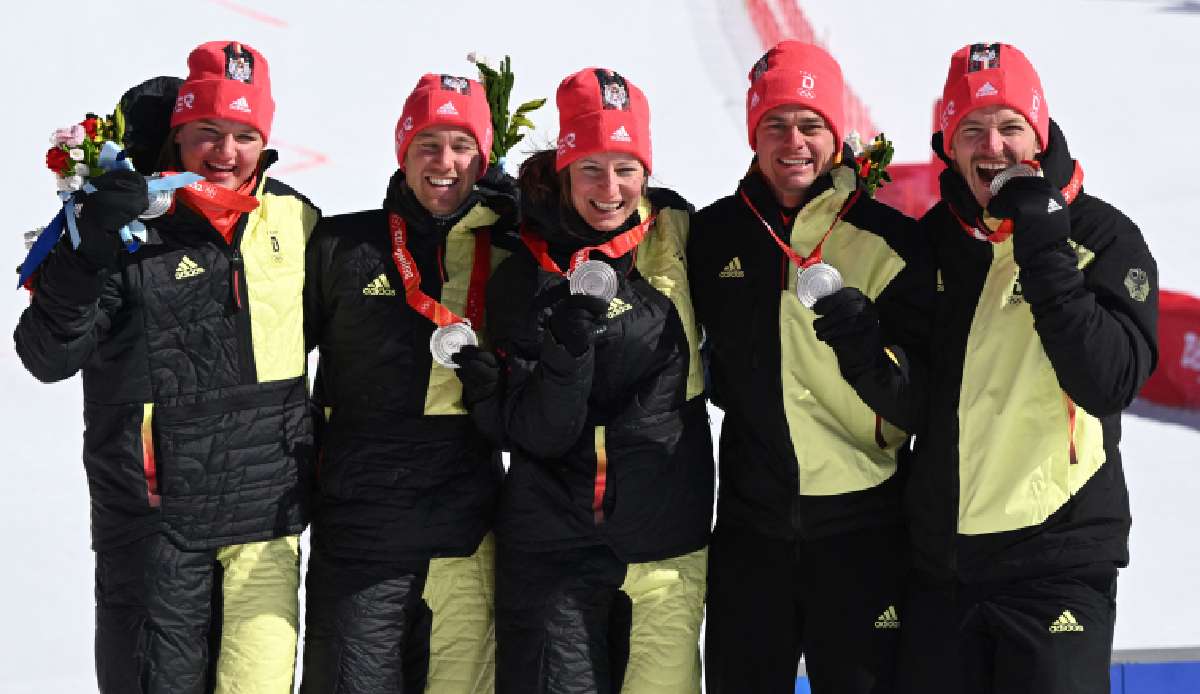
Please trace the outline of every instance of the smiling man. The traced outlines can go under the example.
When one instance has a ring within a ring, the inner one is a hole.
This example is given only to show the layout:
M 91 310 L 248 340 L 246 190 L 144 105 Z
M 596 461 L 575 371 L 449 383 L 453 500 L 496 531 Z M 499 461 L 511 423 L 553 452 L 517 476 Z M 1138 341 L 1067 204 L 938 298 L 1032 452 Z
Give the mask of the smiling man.
M 1157 277 L 1155 263 L 1137 227 L 1118 210 L 1082 191 L 1083 172 L 1050 114 L 1039 77 L 1020 50 L 1005 44 L 972 44 L 952 55 L 933 147 L 949 167 L 941 176 L 941 201 L 920 222 L 932 243 L 940 280 L 931 345 L 933 352 L 928 429 L 918 434 L 906 502 L 914 547 L 915 579 L 904 615 L 901 678 L 906 692 L 1062 694 L 1109 691 L 1108 668 L 1114 628 L 1117 570 L 1128 562 L 1129 509 L 1119 450 L 1121 412 L 1133 399 L 1156 364 Z M 1023 163 L 1028 166 L 1011 178 L 1002 171 Z
M 484 180 L 492 144 L 491 112 L 481 83 L 454 76 L 427 73 L 409 96 L 396 126 L 397 172 L 392 176 L 382 208 L 328 218 L 317 228 L 309 247 L 304 319 L 307 344 L 320 350 L 314 396 L 327 412 L 307 584 L 307 622 L 302 690 L 305 694 L 391 692 L 491 692 L 494 667 L 492 521 L 502 470 L 499 454 L 483 432 L 473 427 L 467 408 L 492 394 L 499 381 L 498 367 L 491 354 L 468 346 L 452 356 L 438 336 L 447 330 L 484 338 L 484 289 L 492 270 L 508 253 L 495 246 L 515 227 L 515 196 L 497 168 Z
M 710 557 L 705 661 L 708 692 L 793 692 L 799 656 L 803 653 L 814 693 L 889 693 L 901 619 L 898 612 L 907 557 L 901 520 L 897 458 L 921 409 L 920 348 L 935 287 L 931 266 L 918 249 L 913 221 L 869 197 L 842 146 L 845 126 L 841 70 L 831 56 L 817 46 L 789 41 L 772 48 L 751 70 L 746 123 L 754 160 L 735 192 L 697 214 L 688 251 L 690 284 L 711 357 L 711 398 L 725 413 L 721 432 L 719 501 Z M 813 303 L 799 293 L 819 263 L 836 268 L 847 286 Z

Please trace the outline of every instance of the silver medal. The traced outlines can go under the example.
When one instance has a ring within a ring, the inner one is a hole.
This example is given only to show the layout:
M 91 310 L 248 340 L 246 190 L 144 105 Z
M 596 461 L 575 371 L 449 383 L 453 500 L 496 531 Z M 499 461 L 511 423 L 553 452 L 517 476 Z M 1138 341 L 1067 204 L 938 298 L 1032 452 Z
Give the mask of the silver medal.
M 598 260 L 586 260 L 577 266 L 568 276 L 570 294 L 582 294 L 597 297 L 609 303 L 617 295 L 619 282 L 617 274 L 608 264 Z
M 156 218 L 166 213 L 170 207 L 172 203 L 174 195 L 174 191 L 170 190 L 161 190 L 149 192 L 149 203 L 146 209 L 139 215 L 139 219 L 147 220 Z
M 996 196 L 1007 182 L 1014 178 L 1020 177 L 1041 176 L 1040 171 L 1027 164 L 1022 163 L 1018 163 L 1004 169 L 993 178 L 989 185 L 991 195 Z
M 467 322 L 458 322 L 437 328 L 430 337 L 430 350 L 434 361 L 447 368 L 455 369 L 459 366 L 450 358 L 466 345 L 477 345 L 478 341 L 475 333 Z
M 833 266 L 823 262 L 818 262 L 806 268 L 797 268 L 796 293 L 801 303 L 807 308 L 811 309 L 818 300 L 841 289 L 844 285 L 840 272 Z

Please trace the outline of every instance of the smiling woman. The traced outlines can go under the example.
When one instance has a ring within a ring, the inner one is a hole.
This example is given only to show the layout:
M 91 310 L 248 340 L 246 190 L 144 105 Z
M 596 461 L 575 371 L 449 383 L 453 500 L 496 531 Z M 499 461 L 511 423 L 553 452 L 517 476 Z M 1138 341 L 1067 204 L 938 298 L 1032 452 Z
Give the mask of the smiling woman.
M 78 226 L 83 241 L 77 249 L 62 240 L 32 278 L 32 306 L 22 316 L 14 338 L 25 368 L 42 381 L 56 381 L 81 371 L 85 390 L 84 462 L 91 485 L 93 547 L 96 551 L 96 668 L 99 691 L 285 691 L 293 681 L 298 621 L 299 546 L 313 445 L 301 321 L 305 245 L 320 212 L 295 191 L 265 174 L 274 156 L 263 156 L 274 112 L 267 61 L 258 51 L 240 42 L 208 42 L 191 51 L 187 81 L 151 80 L 132 88 L 120 101 L 129 132 L 137 134 L 127 152 L 143 170 L 154 171 L 153 153 L 167 158 L 158 170 L 190 170 L 205 178 L 177 191 L 170 211 L 146 222 L 148 239 L 134 251 L 119 252 L 116 232 L 147 208 L 147 186 L 142 173 L 116 170 L 92 178 L 93 191 L 82 196 Z
M 209 182 L 231 190 L 237 190 L 250 180 L 259 164 L 265 145 L 263 135 L 254 126 L 235 121 L 217 118 L 188 122 L 174 129 L 168 144 L 173 155 L 177 153 L 179 165 L 185 170 L 200 174 Z
M 648 101 L 638 87 L 612 70 L 589 68 L 566 77 L 557 89 L 561 133 L 557 149 L 538 152 L 523 163 L 520 174 L 523 248 L 500 265 L 488 286 L 489 325 L 505 367 L 505 388 L 494 395 L 512 451 L 497 518 L 498 547 L 496 589 L 497 692 L 510 693 L 556 690 L 641 693 L 699 691 L 698 642 L 704 592 L 713 485 L 712 445 L 703 403 L 703 380 L 684 257 L 691 207 L 672 191 L 645 187 L 652 166 Z

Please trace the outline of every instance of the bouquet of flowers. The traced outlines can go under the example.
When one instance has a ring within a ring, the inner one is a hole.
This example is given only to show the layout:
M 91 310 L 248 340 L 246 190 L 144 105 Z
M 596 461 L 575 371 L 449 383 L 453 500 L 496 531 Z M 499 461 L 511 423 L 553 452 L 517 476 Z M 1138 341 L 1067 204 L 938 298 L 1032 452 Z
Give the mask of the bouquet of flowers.
M 50 137 L 51 148 L 47 151 L 45 159 L 46 165 L 56 176 L 57 190 L 61 192 L 73 192 L 82 188 L 89 177 L 103 173 L 105 169 L 100 160 L 104 143 L 108 141 L 121 142 L 123 131 L 123 120 L 119 113 L 105 118 L 92 113 L 86 114 L 85 119 L 77 124 L 56 129 Z
M 48 255 L 64 231 L 69 235 L 72 246 L 77 249 L 81 242 L 76 222 L 78 195 L 95 192 L 88 179 L 116 169 L 135 170 L 121 148 L 125 127 L 124 119 L 119 110 L 114 114 L 105 118 L 90 113 L 78 124 L 56 129 L 50 137 L 51 147 L 45 155 L 45 165 L 56 175 L 57 193 L 63 206 L 45 227 L 25 233 L 26 258 L 18 268 L 18 288 L 27 285 L 37 267 Z M 173 191 L 204 179 L 191 171 L 176 174 L 147 177 L 148 206 L 139 219 L 149 219 L 166 213 L 173 199 Z M 134 220 L 116 232 L 127 251 L 134 252 L 147 237 L 146 228 L 140 220 Z
M 533 129 L 536 125 L 528 118 L 528 114 L 542 107 L 547 102 L 545 98 L 530 100 L 518 106 L 515 112 L 510 115 L 509 105 L 514 79 L 510 57 L 506 55 L 497 68 L 493 68 L 483 56 L 470 52 L 467 57 L 468 61 L 477 66 L 491 111 L 494 135 L 492 149 L 489 158 L 489 164 L 502 163 L 508 151 L 525 137 L 520 128 Z
M 883 133 L 879 133 L 870 143 L 864 144 L 857 132 L 851 132 L 846 141 L 855 153 L 855 160 L 858 176 L 863 182 L 868 194 L 873 196 L 876 190 L 892 180 L 886 169 L 892 159 L 894 152 L 894 147 L 892 143 Z

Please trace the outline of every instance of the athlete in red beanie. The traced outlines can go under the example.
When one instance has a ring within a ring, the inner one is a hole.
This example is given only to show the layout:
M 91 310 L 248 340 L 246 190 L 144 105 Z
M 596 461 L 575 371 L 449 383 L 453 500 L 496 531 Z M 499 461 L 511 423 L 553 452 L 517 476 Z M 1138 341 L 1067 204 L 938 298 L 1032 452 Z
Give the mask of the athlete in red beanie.
M 317 489 L 306 595 L 306 626 L 302 690 L 305 694 L 407 692 L 486 694 L 493 689 L 495 652 L 493 611 L 494 541 L 490 532 L 503 470 L 493 437 L 498 437 L 498 418 L 482 413 L 476 426 L 469 411 L 496 391 L 501 380 L 497 357 L 487 348 L 491 320 L 484 310 L 487 279 L 515 242 L 515 192 L 498 167 L 487 168 L 493 127 L 483 84 L 455 75 L 425 74 L 409 94 L 397 123 L 394 142 L 399 168 L 390 177 L 382 207 L 323 219 L 309 246 L 310 266 L 318 280 L 307 285 L 305 321 L 310 344 L 320 350 L 314 397 L 330 414 Z
M 694 303 L 710 347 L 714 402 L 723 409 L 719 495 L 709 566 L 705 662 L 707 690 L 713 694 L 792 691 L 801 654 L 815 692 L 874 694 L 892 691 L 906 556 L 901 516 L 898 462 L 921 407 L 919 371 L 925 346 L 913 338 L 928 318 L 935 278 L 916 241 L 911 220 L 871 198 L 843 155 L 844 89 L 840 67 L 824 49 L 811 44 L 787 40 L 770 49 L 750 70 L 746 101 L 747 136 L 756 158 L 734 192 L 696 214 L 687 255 Z
M 702 618 L 713 487 L 713 450 L 703 399 L 703 373 L 683 254 L 689 227 L 690 206 L 672 191 L 646 186 L 652 164 L 649 106 L 645 95 L 628 77 L 611 69 L 590 67 L 567 76 L 558 87 L 559 132 L 557 148 L 537 152 L 523 163 L 520 174 L 523 252 L 513 254 L 497 269 L 488 291 L 489 318 L 504 365 L 503 422 L 512 457 L 496 519 L 498 540 L 496 592 L 497 690 L 500 694 L 540 692 L 699 692 L 698 638 Z
M 907 479 L 906 508 L 914 565 L 901 631 L 900 683 L 903 692 L 1081 694 L 1109 691 L 1109 662 L 1114 630 L 1117 573 L 1128 561 L 1129 504 L 1119 447 L 1122 411 L 1136 396 L 1157 362 L 1157 267 L 1138 229 L 1123 213 L 1082 190 L 1083 173 L 1057 123 L 1051 120 L 1039 77 L 1022 51 L 1003 43 L 974 43 L 952 54 L 933 149 L 949 166 L 940 176 L 941 200 L 921 220 L 920 236 L 930 241 L 941 280 L 927 342 L 937 351 L 931 366 L 928 415 Z
M 147 185 L 141 172 L 113 170 L 90 180 L 96 191 L 82 195 L 78 225 L 83 242 L 77 250 L 62 241 L 34 277 L 32 303 L 17 327 L 15 345 L 26 367 L 42 381 L 61 380 L 81 371 L 85 392 L 83 450 L 92 499 L 92 536 L 96 557 L 96 671 L 100 692 L 288 692 L 294 679 L 298 628 L 299 534 L 304 529 L 313 457 L 313 426 L 308 399 L 303 324 L 306 244 L 320 213 L 305 197 L 265 173 L 276 154 L 263 150 L 274 113 L 266 58 L 242 42 L 221 41 L 202 44 L 191 53 L 187 81 L 150 80 L 129 91 L 121 102 L 141 170 L 189 170 L 206 178 L 176 192 L 173 209 L 145 222 L 149 238 L 132 253 L 120 247 L 116 232 L 147 209 Z

